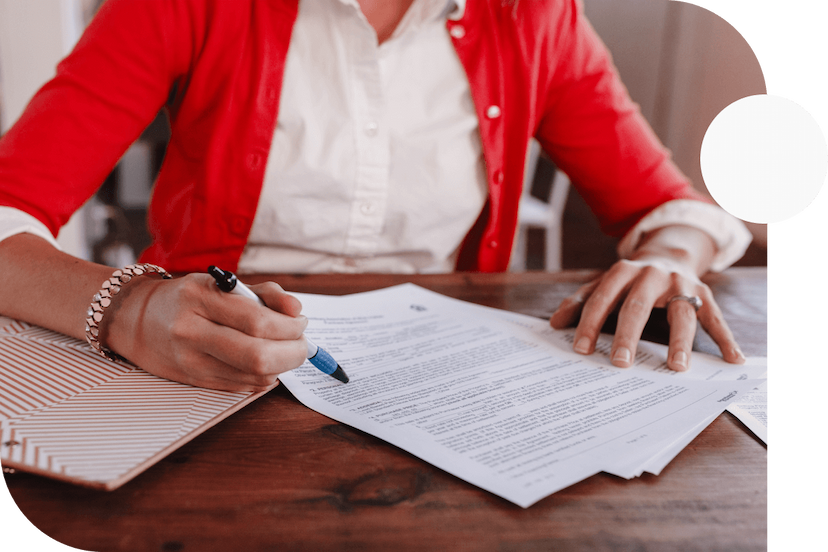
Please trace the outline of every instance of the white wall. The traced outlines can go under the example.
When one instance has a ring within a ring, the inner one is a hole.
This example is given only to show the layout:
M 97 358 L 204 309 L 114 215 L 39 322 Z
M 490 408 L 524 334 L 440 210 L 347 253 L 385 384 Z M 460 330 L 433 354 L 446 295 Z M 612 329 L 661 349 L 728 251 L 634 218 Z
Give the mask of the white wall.
M 5 132 L 19 117 L 33 94 L 54 75 L 57 62 L 71 50 L 83 30 L 84 12 L 90 2 L 86 0 L 0 0 L 0 133 Z M 82 212 L 78 211 L 61 231 L 57 239 L 63 250 L 80 257 L 89 258 L 83 230 Z
M 657 0 L 584 0 L 586 14 L 612 53 L 616 65 L 632 97 L 641 107 L 642 112 L 666 146 L 672 151 L 675 162 L 701 192 L 706 193 L 699 162 L 701 143 L 709 124 L 722 109 L 734 101 L 746 96 L 765 92 L 765 85 L 760 66 L 752 50 L 740 34 L 720 17 L 700 7 L 679 1 Z M 766 226 L 750 225 L 757 243 L 766 244 Z
M 36 90 L 54 75 L 56 63 L 71 50 L 83 29 L 85 0 L 0 0 L 0 76 L 3 113 L 0 123 L 0 132 L 5 132 L 17 119 Z

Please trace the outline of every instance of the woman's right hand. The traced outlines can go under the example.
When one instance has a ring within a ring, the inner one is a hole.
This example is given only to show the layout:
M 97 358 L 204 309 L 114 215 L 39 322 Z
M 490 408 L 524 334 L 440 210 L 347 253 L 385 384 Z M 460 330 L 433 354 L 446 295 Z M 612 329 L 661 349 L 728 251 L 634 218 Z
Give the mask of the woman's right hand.
M 249 287 L 269 306 L 265 308 L 245 297 L 220 291 L 208 274 L 192 274 L 179 278 L 164 281 L 151 276 L 137 277 L 124 286 L 105 313 L 101 326 L 100 340 L 103 345 L 149 372 L 164 378 L 196 386 L 232 391 L 264 391 L 276 385 L 279 374 L 297 367 L 305 360 L 307 349 L 303 334 L 308 321 L 301 313 L 301 303 L 273 282 Z
M 300 315 L 301 303 L 273 282 L 251 287 L 270 308 L 264 307 L 245 297 L 221 292 L 208 274 L 195 274 L 164 281 L 148 275 L 137 276 L 123 286 L 103 315 L 99 338 L 102 345 L 155 375 L 195 386 L 234 391 L 261 391 L 274 386 L 280 373 L 297 367 L 304 361 L 307 350 L 303 334 L 308 319 Z M 86 313 L 94 295 L 115 269 L 79 259 L 58 250 L 45 240 L 32 234 L 22 233 L 0 240 L 0 314 L 84 340 Z

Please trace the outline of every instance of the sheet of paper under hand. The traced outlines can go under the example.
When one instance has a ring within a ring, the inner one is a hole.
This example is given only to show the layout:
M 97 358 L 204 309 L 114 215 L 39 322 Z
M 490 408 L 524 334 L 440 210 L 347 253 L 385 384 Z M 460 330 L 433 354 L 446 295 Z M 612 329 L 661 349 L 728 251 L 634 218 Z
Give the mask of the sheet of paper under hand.
M 628 479 L 639 476 L 645 471 L 657 476 L 664 468 L 711 423 L 721 414 L 727 404 L 738 396 L 740 401 L 726 407 L 761 438 L 761 428 L 757 431 L 754 426 L 766 429 L 766 393 L 762 392 L 767 385 L 763 382 L 759 388 L 748 392 L 726 397 L 712 408 L 703 405 L 695 412 L 683 412 L 681 416 L 668 417 L 652 424 L 646 445 L 639 439 L 634 440 L 639 446 L 630 448 L 623 454 L 619 454 L 614 465 L 604 463 L 602 471 Z M 559 341 L 566 348 L 572 345 L 572 332 L 553 332 L 547 321 L 521 314 L 475 305 L 471 306 L 523 327 L 531 329 L 537 333 Z M 698 380 L 735 381 L 747 379 L 747 374 L 719 360 L 705 355 L 702 364 L 679 377 Z M 666 358 L 666 347 L 642 341 L 639 352 L 651 354 L 650 358 Z M 612 336 L 600 336 L 600 341 L 595 353 L 608 360 Z M 660 368 L 667 374 L 676 374 L 662 366 L 657 366 L 639 357 L 644 362 L 637 364 L 636 369 L 643 367 L 647 369 Z M 766 358 L 755 357 L 747 360 L 747 366 L 766 366 Z M 660 431 L 663 438 L 653 438 L 654 431 Z
M 730 404 L 726 409 L 742 420 L 755 433 L 754 426 L 766 427 L 766 395 L 758 393 L 767 385 L 763 382 L 758 389 L 726 396 L 713 407 L 703 406 L 695 412 L 684 411 L 680 416 L 668 417 L 653 423 L 646 440 L 633 438 L 637 446 L 628 448 L 625 454 L 618 454 L 614 463 L 604 463 L 602 471 L 627 479 L 639 476 L 645 471 L 658 476 L 666 466 L 709 425 L 721 414 L 727 404 L 738 397 L 739 402 Z M 475 308 L 546 336 L 550 339 L 557 339 L 565 349 L 572 347 L 572 332 L 553 332 L 547 321 L 517 313 L 464 303 L 468 308 Z M 691 371 L 683 374 L 679 377 L 700 380 L 735 381 L 747 379 L 747 374 L 718 359 L 703 355 L 702 363 Z M 641 342 L 640 352 L 653 354 L 649 358 L 666 359 L 666 347 L 657 344 Z M 595 352 L 608 360 L 612 336 L 603 335 Z M 667 374 L 676 374 L 664 367 L 661 361 L 656 365 L 639 355 L 640 363 L 635 367 L 649 369 L 658 368 Z M 753 367 L 760 366 L 766 367 L 767 358 L 754 357 L 747 360 L 746 364 Z M 662 438 L 655 437 L 655 431 L 661 431 Z M 750 377 L 757 377 L 753 370 Z M 755 413 L 758 419 L 752 420 Z M 746 405 L 740 410 L 739 405 Z
M 613 368 L 603 353 L 585 357 L 571 352 L 571 332 L 554 332 L 527 319 L 454 300 L 409 284 L 340 298 L 299 294 L 310 322 L 306 333 L 337 358 L 352 378 L 348 385 L 333 382 L 308 365 L 283 375 L 281 380 L 302 403 L 325 415 L 383 439 L 460 478 L 524 507 L 601 470 L 610 470 L 632 458 L 636 466 L 670 447 L 678 438 L 727 406 L 720 402 L 755 387 L 765 366 L 731 366 L 707 355 L 693 355 L 695 377 L 672 373 L 663 366 L 667 348 L 641 347 L 634 368 Z M 731 370 L 735 378 L 704 377 Z

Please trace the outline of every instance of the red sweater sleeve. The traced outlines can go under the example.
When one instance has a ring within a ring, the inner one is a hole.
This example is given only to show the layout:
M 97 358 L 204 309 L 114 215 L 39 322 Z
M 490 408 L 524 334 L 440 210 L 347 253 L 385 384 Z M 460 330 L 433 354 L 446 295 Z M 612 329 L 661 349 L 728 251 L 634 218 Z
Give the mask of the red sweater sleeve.
M 675 199 L 702 199 L 671 160 L 669 152 L 662 146 L 621 82 L 607 50 L 581 12 L 577 1 L 561 2 L 562 15 L 557 18 L 544 46 L 547 50 L 547 59 L 555 59 L 555 64 L 549 68 L 547 94 L 540 104 L 541 110 L 536 136 L 544 149 L 570 178 L 599 220 L 604 231 L 610 235 L 621 236 L 650 211 L 665 202 Z
M 107 0 L 71 54 L 57 66 L 56 76 L 36 93 L 18 122 L 0 140 L 0 204 L 21 209 L 41 220 L 55 235 L 72 214 L 96 191 L 122 154 L 152 120 L 167 99 L 181 63 L 171 57 L 170 51 L 181 54 L 181 48 L 169 48 L 169 41 L 177 22 L 186 20 L 179 12 L 183 7 L 170 0 Z M 178 29 L 179 41 L 187 31 L 185 27 Z

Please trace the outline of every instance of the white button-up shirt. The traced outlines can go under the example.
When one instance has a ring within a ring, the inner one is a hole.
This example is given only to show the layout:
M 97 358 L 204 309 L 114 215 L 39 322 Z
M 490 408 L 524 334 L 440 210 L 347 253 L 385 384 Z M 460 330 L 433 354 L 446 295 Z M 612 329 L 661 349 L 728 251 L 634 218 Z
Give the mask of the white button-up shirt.
M 354 0 L 301 0 L 287 56 L 278 120 L 267 166 L 262 194 L 247 246 L 239 262 L 239 272 L 418 272 L 451 271 L 455 253 L 485 204 L 487 192 L 481 141 L 470 88 L 445 24 L 446 17 L 459 15 L 463 4 L 444 0 L 416 0 L 388 40 L 378 45 L 376 33 Z

